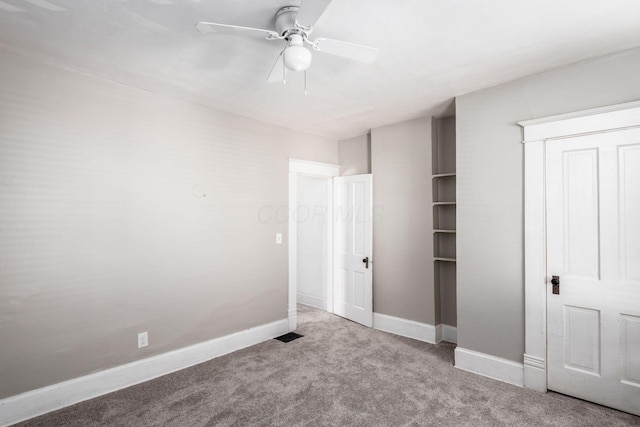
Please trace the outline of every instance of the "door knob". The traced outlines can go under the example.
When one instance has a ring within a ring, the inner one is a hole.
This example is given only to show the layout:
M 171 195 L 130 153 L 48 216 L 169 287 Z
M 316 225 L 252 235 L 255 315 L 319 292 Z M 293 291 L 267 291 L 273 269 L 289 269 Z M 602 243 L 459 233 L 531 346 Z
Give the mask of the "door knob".
M 558 295 L 560 294 L 560 280 L 559 276 L 552 276 L 551 285 L 552 283 L 552 293 Z
M 366 257 L 361 261 L 364 263 L 365 263 L 365 268 L 367 268 L 368 270 L 369 264 L 369 259 L 370 258 Z

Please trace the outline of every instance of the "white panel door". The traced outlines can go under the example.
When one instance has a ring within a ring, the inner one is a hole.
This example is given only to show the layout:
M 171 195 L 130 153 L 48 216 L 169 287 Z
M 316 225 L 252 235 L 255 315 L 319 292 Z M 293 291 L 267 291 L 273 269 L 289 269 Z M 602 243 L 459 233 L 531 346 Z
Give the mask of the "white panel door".
M 547 228 L 547 281 L 552 282 L 552 276 L 559 276 L 559 294 L 554 294 L 552 283 L 547 286 L 548 389 L 560 392 L 640 415 L 640 129 L 631 129 L 547 142 L 546 160 Z
M 334 184 L 334 313 L 369 327 L 373 324 L 372 298 L 372 264 L 371 260 L 372 248 L 372 175 L 368 174 L 333 178 Z

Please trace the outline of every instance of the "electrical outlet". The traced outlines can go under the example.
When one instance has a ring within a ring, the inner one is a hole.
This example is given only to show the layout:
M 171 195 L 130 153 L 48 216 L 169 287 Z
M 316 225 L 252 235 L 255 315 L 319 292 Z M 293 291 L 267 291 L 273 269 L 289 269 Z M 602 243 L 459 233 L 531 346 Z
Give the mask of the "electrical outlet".
M 282 233 L 276 233 L 276 244 L 282 244 Z
M 138 334 L 138 348 L 142 348 L 148 346 L 148 332 L 146 331 Z

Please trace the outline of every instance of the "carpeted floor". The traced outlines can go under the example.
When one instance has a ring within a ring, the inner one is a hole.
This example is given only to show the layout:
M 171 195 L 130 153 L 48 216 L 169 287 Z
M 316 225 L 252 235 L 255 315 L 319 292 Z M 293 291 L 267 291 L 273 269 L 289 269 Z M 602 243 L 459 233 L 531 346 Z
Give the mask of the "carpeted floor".
M 554 393 L 538 393 L 453 368 L 453 344 L 432 345 L 370 329 L 315 309 L 299 306 L 299 332 L 305 336 L 289 343 L 272 340 L 166 376 L 57 411 L 20 424 L 24 426 L 223 426 L 239 425 L 282 426 L 405 426 L 433 425 L 454 426 L 468 425 L 477 426 L 605 426 L 640 425 L 638 417 Z

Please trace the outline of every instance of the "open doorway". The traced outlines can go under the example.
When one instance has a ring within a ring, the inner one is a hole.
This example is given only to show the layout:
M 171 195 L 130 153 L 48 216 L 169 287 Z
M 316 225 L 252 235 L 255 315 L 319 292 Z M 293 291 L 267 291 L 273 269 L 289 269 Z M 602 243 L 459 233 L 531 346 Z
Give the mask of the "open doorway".
M 368 174 L 338 177 L 339 166 L 298 160 L 289 160 L 289 303 L 288 307 L 289 329 L 294 330 L 297 326 L 297 303 L 322 309 L 370 327 L 373 325 L 372 268 L 372 176 Z
M 314 177 L 299 175 L 297 179 L 297 206 L 295 206 L 295 220 L 297 224 L 297 303 L 307 305 L 324 310 L 327 310 L 327 291 L 329 276 L 327 269 L 328 257 L 328 248 L 327 223 L 329 219 L 326 178 Z
M 289 223 L 289 301 L 288 309 L 289 329 L 294 330 L 297 326 L 297 302 L 333 312 L 333 223 L 330 219 L 333 211 L 333 187 L 332 178 L 339 175 L 339 166 L 315 162 L 289 159 L 289 206 L 290 210 Z

